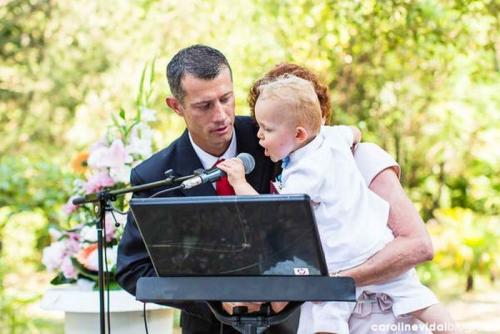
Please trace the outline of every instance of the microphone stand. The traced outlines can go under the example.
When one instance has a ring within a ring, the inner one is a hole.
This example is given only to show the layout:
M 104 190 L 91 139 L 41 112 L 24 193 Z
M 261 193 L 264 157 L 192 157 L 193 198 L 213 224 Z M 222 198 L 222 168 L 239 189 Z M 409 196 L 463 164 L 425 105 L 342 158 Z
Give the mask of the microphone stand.
M 104 287 L 104 263 L 103 259 L 104 251 L 103 229 L 105 222 L 105 213 L 113 210 L 111 203 L 116 200 L 119 195 L 147 190 L 163 186 L 171 186 L 180 183 L 194 176 L 192 175 L 181 177 L 174 177 L 172 169 L 165 172 L 166 178 L 162 180 L 137 186 L 127 187 L 110 191 L 108 188 L 101 191 L 85 195 L 85 196 L 76 198 L 72 201 L 74 205 L 80 205 L 89 203 L 93 203 L 97 205 L 97 210 L 96 215 L 98 219 L 96 220 L 98 260 L 98 279 L 99 293 L 100 315 L 100 334 L 106 334 Z M 166 190 L 166 192 L 180 189 L 180 185 Z

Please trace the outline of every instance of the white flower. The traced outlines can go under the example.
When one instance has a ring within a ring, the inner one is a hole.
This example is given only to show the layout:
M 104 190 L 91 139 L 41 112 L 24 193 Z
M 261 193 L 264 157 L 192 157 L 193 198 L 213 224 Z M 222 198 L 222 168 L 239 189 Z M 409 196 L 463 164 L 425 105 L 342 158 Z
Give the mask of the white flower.
M 131 133 L 131 138 L 136 137 L 147 140 L 152 140 L 154 136 L 154 134 L 152 130 L 148 125 L 141 123 L 139 123 L 132 128 Z
M 60 268 L 65 255 L 66 246 L 64 241 L 58 241 L 53 243 L 49 246 L 44 249 L 43 252 L 42 263 L 46 266 L 49 271 L 53 271 Z
M 126 165 L 121 165 L 123 166 L 112 168 L 110 170 L 110 175 L 114 182 L 117 183 L 121 182 L 124 183 L 128 183 L 130 178 L 131 167 Z
M 138 137 L 131 139 L 130 143 L 127 147 L 127 152 L 130 154 L 136 154 L 142 157 L 149 157 L 152 153 L 151 142 L 148 140 L 139 139 Z
M 156 121 L 156 112 L 155 110 L 144 107 L 141 107 L 141 121 L 147 123 L 151 122 Z
M 117 258 L 117 253 L 118 245 L 115 245 L 115 246 L 107 248 L 106 249 L 106 254 L 108 267 L 108 271 L 112 271 L 112 270 L 116 264 Z
M 82 239 L 82 241 L 91 242 L 89 243 L 96 242 L 97 242 L 97 231 L 95 227 L 96 226 L 84 226 L 80 231 L 80 235 Z

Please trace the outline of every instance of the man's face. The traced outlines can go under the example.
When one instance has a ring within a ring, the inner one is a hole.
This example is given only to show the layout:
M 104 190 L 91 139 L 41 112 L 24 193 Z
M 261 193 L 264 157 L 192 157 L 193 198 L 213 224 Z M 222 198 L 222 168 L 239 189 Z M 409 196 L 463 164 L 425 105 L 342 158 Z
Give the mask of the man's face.
M 184 118 L 187 127 L 195 143 L 208 153 L 217 156 L 222 155 L 227 149 L 230 143 L 233 133 L 233 127 L 235 116 L 235 102 L 233 90 L 233 85 L 229 69 L 225 67 L 214 80 L 205 80 L 197 78 L 189 74 L 182 79 L 182 85 L 185 95 L 183 103 L 177 100 L 173 105 L 167 100 L 167 102 L 171 108 Z

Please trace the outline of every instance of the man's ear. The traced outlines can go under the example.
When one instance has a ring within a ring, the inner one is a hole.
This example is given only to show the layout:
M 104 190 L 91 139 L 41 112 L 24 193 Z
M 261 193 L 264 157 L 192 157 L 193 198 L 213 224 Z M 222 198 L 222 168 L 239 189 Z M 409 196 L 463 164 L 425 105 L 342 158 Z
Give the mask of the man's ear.
M 174 97 L 167 97 L 166 99 L 166 103 L 168 107 L 172 109 L 174 112 L 180 116 L 183 116 L 182 105 L 180 101 Z
M 296 133 L 295 136 L 296 138 L 299 143 L 302 143 L 307 140 L 308 136 L 308 132 L 307 131 L 304 127 L 300 126 L 299 125 L 296 129 Z

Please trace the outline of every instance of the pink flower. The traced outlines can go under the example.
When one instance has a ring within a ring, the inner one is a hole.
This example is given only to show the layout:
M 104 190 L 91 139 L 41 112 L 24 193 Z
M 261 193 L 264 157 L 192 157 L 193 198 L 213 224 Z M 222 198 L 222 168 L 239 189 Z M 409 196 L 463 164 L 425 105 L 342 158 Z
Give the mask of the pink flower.
M 70 256 L 66 256 L 63 260 L 61 264 L 61 270 L 65 278 L 70 279 L 76 279 L 78 275 L 78 273 L 76 269 L 73 265 Z
M 77 196 L 74 196 L 70 197 L 66 204 L 63 206 L 62 210 L 65 214 L 69 216 L 71 214 L 79 208 L 79 205 L 75 205 L 72 203 L 73 199 Z
M 68 255 L 72 255 L 76 253 L 80 250 L 80 243 L 79 241 L 80 237 L 77 233 L 73 232 L 69 232 L 68 234 L 68 238 L 66 240 L 66 252 Z
M 101 168 L 108 168 L 119 167 L 123 165 L 127 162 L 129 158 L 127 152 L 123 143 L 120 139 L 115 139 L 110 147 L 102 146 L 98 146 L 91 152 L 87 161 L 88 165 L 92 168 L 98 169 Z
M 107 242 L 111 242 L 115 236 L 115 234 L 114 236 L 116 230 L 115 221 L 111 213 L 107 211 L 105 220 L 106 240 Z M 114 214 L 118 221 L 120 214 L 116 213 Z
M 87 194 L 96 192 L 101 190 L 105 187 L 108 187 L 114 185 L 114 182 L 107 172 L 100 172 L 100 173 L 92 175 L 84 186 L 85 190 Z

